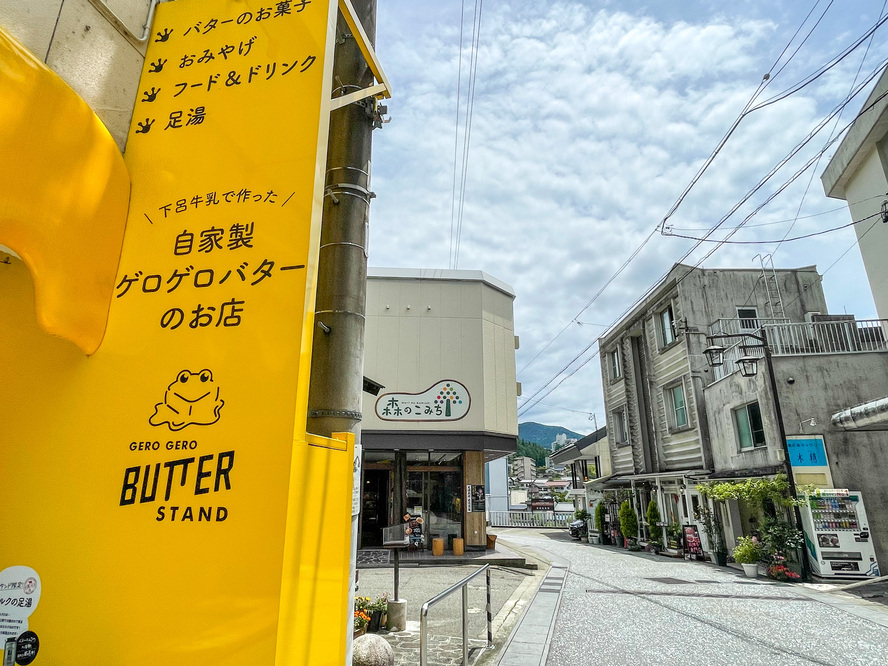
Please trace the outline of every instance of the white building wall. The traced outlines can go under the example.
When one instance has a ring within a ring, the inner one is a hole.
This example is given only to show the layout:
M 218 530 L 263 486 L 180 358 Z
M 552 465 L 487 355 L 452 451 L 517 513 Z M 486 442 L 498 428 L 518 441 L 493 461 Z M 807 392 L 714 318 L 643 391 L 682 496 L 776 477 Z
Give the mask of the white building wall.
M 478 271 L 433 271 L 398 269 L 372 269 L 368 278 L 365 339 L 365 375 L 385 386 L 379 397 L 364 395 L 363 428 L 367 430 L 463 431 L 496 433 L 517 436 L 517 393 L 512 302 L 514 297 L 509 287 Z M 421 393 L 442 380 L 456 380 L 467 387 L 471 401 L 469 411 L 462 419 L 448 421 L 389 421 L 377 417 L 376 403 L 392 393 Z
M 875 305 L 879 318 L 888 318 L 888 237 L 888 225 L 882 224 L 880 220 L 874 219 L 854 226 L 859 241 L 865 233 L 865 241 L 858 244 L 861 253 Z M 848 203 L 852 220 L 861 220 L 880 211 L 881 204 L 886 198 L 876 195 L 888 193 L 888 180 L 878 146 L 874 146 L 869 152 L 858 169 L 846 184 L 845 197 Z
M 508 465 L 508 461 L 507 457 L 502 457 L 485 464 L 485 475 L 487 483 L 486 491 L 487 495 L 487 507 L 488 511 L 509 511 Z

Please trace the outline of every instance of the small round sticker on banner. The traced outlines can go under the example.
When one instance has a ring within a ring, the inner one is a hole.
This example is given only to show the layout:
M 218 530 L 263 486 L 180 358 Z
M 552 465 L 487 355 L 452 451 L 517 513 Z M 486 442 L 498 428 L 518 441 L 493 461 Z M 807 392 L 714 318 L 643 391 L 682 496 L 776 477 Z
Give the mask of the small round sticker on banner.
M 36 657 L 39 649 L 39 640 L 35 632 L 29 630 L 21 634 L 16 641 L 16 663 L 20 666 L 26 666 L 32 663 Z

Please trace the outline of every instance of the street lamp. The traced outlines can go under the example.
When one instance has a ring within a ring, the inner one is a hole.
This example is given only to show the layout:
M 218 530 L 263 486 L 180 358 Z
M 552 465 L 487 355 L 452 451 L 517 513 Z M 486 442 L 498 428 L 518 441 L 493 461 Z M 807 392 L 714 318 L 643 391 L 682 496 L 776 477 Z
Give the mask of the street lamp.
M 758 346 L 742 344 L 744 355 L 736 360 L 741 376 L 746 377 L 755 377 L 758 369 L 758 358 L 749 354 L 749 349 L 762 349 L 768 370 L 770 392 L 772 397 L 779 435 L 784 456 L 784 466 L 791 493 L 794 498 L 798 497 L 791 461 L 773 365 L 771 351 L 763 329 L 760 335 L 750 333 L 734 334 L 719 334 L 706 337 L 710 347 L 703 351 L 709 363 L 713 368 L 724 364 L 724 348 L 717 345 L 715 340 L 739 339 L 744 340 L 751 338 L 759 342 Z M 802 579 L 810 579 L 807 555 L 803 546 L 801 558 Z M 796 504 L 794 508 L 797 529 L 804 534 L 804 530 L 799 508 Z
M 718 345 L 712 344 L 704 350 L 704 354 L 706 357 L 710 367 L 721 367 L 724 363 L 724 356 L 725 348 Z
M 757 370 L 758 358 L 746 352 L 745 355 L 736 360 L 736 364 L 738 365 L 741 376 L 749 378 L 757 376 Z

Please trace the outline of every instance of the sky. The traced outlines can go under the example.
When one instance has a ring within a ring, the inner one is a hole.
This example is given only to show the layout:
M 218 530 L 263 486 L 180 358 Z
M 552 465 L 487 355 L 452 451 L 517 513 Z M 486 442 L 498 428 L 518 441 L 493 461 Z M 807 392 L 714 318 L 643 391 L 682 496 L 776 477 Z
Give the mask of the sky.
M 369 266 L 481 270 L 513 286 L 518 353 L 519 420 L 561 425 L 584 434 L 605 423 L 596 339 L 679 260 L 696 265 L 715 245 L 675 237 L 680 234 L 698 237 L 717 224 L 819 125 L 823 128 L 722 225 L 726 230 L 741 223 L 754 208 L 787 184 L 807 161 L 810 165 L 730 238 L 757 244 L 723 244 L 700 265 L 708 267 L 760 268 L 759 255 L 771 255 L 777 268 L 817 265 L 831 312 L 877 317 L 851 227 L 792 242 L 777 241 L 840 227 L 852 221 L 845 202 L 825 197 L 820 179 L 845 127 L 859 111 L 875 78 L 835 118 L 825 121 L 853 89 L 884 66 L 888 53 L 888 24 L 806 86 L 798 86 L 866 34 L 886 12 L 885 0 L 822 0 L 609 2 L 481 0 L 477 49 L 471 49 L 478 1 L 378 0 L 377 52 L 394 91 L 386 103 L 391 121 L 374 134 Z M 689 194 L 682 193 L 739 117 L 739 124 Z M 754 106 L 775 98 L 772 103 L 742 114 L 755 96 Z M 615 279 L 610 280 L 637 249 L 642 248 Z

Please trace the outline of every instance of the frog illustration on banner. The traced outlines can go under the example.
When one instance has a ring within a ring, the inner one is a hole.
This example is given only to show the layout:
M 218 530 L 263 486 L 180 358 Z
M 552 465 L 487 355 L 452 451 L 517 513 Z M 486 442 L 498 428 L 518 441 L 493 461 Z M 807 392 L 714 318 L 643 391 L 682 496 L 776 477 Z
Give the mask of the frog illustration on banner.
M 212 425 L 218 421 L 224 402 L 220 397 L 220 388 L 214 381 L 212 372 L 206 368 L 195 373 L 186 369 L 179 372 L 175 379 L 168 387 L 165 393 L 163 402 L 155 404 L 155 413 L 149 418 L 149 423 L 154 426 L 161 426 L 165 424 L 173 431 L 181 430 L 190 425 Z

